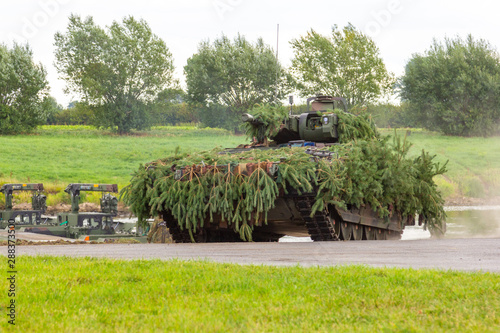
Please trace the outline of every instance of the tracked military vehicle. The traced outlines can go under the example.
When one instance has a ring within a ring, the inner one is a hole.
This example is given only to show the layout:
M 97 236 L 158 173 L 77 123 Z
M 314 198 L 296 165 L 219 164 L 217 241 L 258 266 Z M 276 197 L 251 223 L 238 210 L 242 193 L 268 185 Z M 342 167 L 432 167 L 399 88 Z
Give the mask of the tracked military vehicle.
M 307 112 L 293 114 L 292 105 L 288 115 L 269 116 L 244 114 L 243 119 L 252 138 L 252 143 L 210 154 L 203 154 L 159 160 L 151 163 L 138 171 L 125 191 L 125 199 L 139 219 L 159 214 L 175 242 L 275 241 L 284 236 L 310 236 L 313 241 L 400 239 L 405 225 L 415 225 L 417 212 L 419 224 L 427 225 L 435 232 L 444 232 L 444 213 L 441 198 L 432 179 L 434 175 L 444 172 L 445 168 L 431 163 L 432 158 L 425 154 L 414 160 L 404 159 L 405 144 L 395 154 L 379 136 L 374 126 L 347 112 L 346 101 L 340 97 L 318 96 L 307 99 Z M 405 181 L 421 185 L 409 188 Z

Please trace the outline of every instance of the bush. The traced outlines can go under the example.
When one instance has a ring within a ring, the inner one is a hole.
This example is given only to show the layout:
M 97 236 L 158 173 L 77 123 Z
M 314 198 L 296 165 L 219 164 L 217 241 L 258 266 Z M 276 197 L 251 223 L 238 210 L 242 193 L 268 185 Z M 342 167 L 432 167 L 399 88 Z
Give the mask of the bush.
M 443 176 L 439 175 L 435 177 L 434 182 L 435 182 L 442 197 L 445 198 L 454 197 L 458 195 L 459 191 L 458 186 L 457 184 L 452 182 L 448 182 Z
M 202 125 L 206 127 L 216 128 L 223 128 L 235 132 L 239 132 L 239 127 L 241 123 L 241 117 L 235 117 L 235 111 L 230 107 L 214 104 L 204 107 L 197 107 L 197 114 L 198 118 Z
M 369 105 L 363 110 L 359 113 L 363 114 L 365 113 L 370 115 L 375 123 L 379 128 L 397 128 L 414 127 L 415 122 L 409 116 L 408 118 L 407 109 L 408 109 L 406 104 L 395 105 L 388 103 L 384 104 L 373 104 Z
M 176 104 L 161 104 L 155 105 L 153 109 L 154 116 L 153 124 L 158 126 L 169 125 L 176 125 L 186 123 L 193 123 L 198 122 L 198 118 L 196 112 L 191 106 L 184 102 Z
M 81 102 L 73 102 L 72 106 L 54 115 L 54 124 L 61 125 L 93 125 L 96 123 L 94 111 L 88 104 Z
M 481 198 L 485 197 L 485 190 L 483 184 L 479 178 L 474 176 L 472 177 L 468 177 L 464 179 L 463 180 L 461 186 L 462 193 L 466 196 L 471 197 L 477 198 Z

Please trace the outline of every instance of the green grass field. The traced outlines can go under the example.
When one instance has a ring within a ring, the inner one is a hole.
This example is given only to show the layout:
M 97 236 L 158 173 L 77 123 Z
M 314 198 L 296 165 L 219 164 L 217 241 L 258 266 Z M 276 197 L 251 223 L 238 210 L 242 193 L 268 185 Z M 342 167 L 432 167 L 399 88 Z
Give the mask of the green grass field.
M 439 177 L 436 181 L 445 196 L 466 196 L 473 197 L 500 196 L 500 137 L 492 137 L 488 138 L 478 137 L 469 138 L 446 136 L 437 133 L 418 130 L 412 130 L 411 135 L 406 138 L 413 144 L 411 152 L 412 156 L 418 154 L 424 149 L 434 155 L 436 155 L 436 160 L 443 163 L 449 161 L 447 166 L 448 171 L 443 177 Z M 390 133 L 392 136 L 394 131 L 383 130 L 384 134 Z M 404 135 L 406 131 L 400 130 L 398 135 Z
M 0 136 L 0 184 L 7 183 L 28 182 L 43 183 L 48 195 L 47 204 L 52 205 L 62 202 L 69 203 L 69 196 L 63 191 L 68 183 L 117 183 L 120 189 L 129 183 L 132 172 L 138 169 L 140 165 L 175 153 L 177 148 L 181 152 L 212 149 L 216 147 L 233 147 L 246 141 L 245 136 L 235 136 L 224 130 L 216 129 L 198 129 L 194 127 L 165 127 L 155 128 L 151 131 L 127 136 L 118 136 L 108 132 L 99 131 L 87 126 L 42 126 L 34 135 Z M 82 201 L 98 202 L 99 194 L 83 193 Z M 25 202 L 29 201 L 28 194 L 20 195 L 20 201 Z M 5 198 L 0 195 L 0 206 Z
M 194 127 L 160 127 L 148 132 L 137 133 L 129 136 L 119 136 L 84 126 L 42 126 L 34 135 L 0 136 L 0 184 L 14 182 L 43 182 L 48 193 L 48 204 L 53 205 L 62 202 L 69 203 L 69 196 L 62 191 L 68 183 L 75 182 L 106 183 L 117 183 L 120 188 L 128 184 L 131 173 L 144 163 L 173 154 L 178 148 L 180 152 L 211 149 L 217 147 L 233 147 L 248 141 L 244 135 L 236 136 L 224 130 L 216 129 L 198 129 Z M 435 178 L 445 197 L 456 197 L 463 196 L 480 197 L 500 195 L 500 137 L 486 138 L 464 138 L 444 136 L 435 133 L 418 130 L 413 130 L 408 138 L 414 145 L 410 154 L 417 155 L 423 149 L 437 155 L 437 160 L 444 162 L 449 159 L 447 175 Z M 97 202 L 99 195 L 88 194 L 82 200 Z M 392 130 L 382 130 L 383 134 L 392 135 Z M 25 201 L 29 199 L 27 195 L 17 201 Z M 400 130 L 400 134 L 404 135 L 405 131 Z M 4 202 L 1 196 L 0 205 Z
M 24 181 L 65 183 L 74 182 L 91 182 L 127 184 L 131 173 L 142 164 L 174 153 L 177 147 L 183 152 L 211 149 L 217 146 L 230 147 L 246 141 L 244 136 L 234 136 L 223 130 L 215 129 L 197 129 L 193 127 L 167 127 L 156 129 L 152 131 L 128 136 L 118 136 L 105 132 L 101 132 L 85 126 L 44 126 L 34 135 L 0 136 L 0 143 L 2 154 L 0 162 L 0 177 L 5 180 L 10 179 Z
M 464 273 L 448 271 L 367 268 L 363 266 L 315 267 L 310 268 L 298 267 L 244 266 L 203 262 L 144 260 L 127 261 L 104 259 L 22 256 L 17 258 L 16 329 L 25 332 L 142 332 L 224 332 L 228 331 L 257 332 L 288 332 L 337 331 L 344 332 L 498 332 L 500 328 L 500 275 L 487 273 Z M 8 331 L 7 319 L 3 317 L 0 330 Z M 0 306 L 5 309 L 8 299 L 4 297 Z

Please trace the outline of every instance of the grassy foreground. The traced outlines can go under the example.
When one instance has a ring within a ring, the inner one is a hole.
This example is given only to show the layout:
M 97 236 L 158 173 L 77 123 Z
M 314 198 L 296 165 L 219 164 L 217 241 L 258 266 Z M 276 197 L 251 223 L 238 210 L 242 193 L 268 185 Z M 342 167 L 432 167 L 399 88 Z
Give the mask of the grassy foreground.
M 317 267 L 310 268 L 298 267 L 246 266 L 200 262 L 145 260 L 128 261 L 105 259 L 21 256 L 17 258 L 17 330 L 27 332 L 99 332 L 200 331 L 207 332 L 242 331 L 246 332 L 285 331 L 377 331 L 434 332 L 447 331 L 498 332 L 500 328 L 500 275 L 488 273 L 465 273 L 448 271 L 393 269 L 378 269 L 361 266 Z M 0 325 L 0 331 L 4 331 L 9 327 L 5 318 Z M 5 308 L 8 300 L 2 298 L 1 308 Z

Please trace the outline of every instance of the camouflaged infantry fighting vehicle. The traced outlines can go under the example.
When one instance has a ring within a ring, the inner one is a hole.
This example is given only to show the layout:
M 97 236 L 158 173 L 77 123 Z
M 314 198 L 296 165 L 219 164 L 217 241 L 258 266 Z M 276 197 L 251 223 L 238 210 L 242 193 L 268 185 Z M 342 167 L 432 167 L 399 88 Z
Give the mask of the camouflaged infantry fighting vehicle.
M 299 114 L 292 114 L 292 109 L 275 131 L 269 131 L 269 124 L 261 117 L 244 114 L 243 121 L 253 128 L 253 143 L 218 152 L 218 157 L 208 155 L 185 161 L 173 159 L 157 160 L 138 171 L 125 191 L 125 200 L 140 220 L 146 217 L 158 215 L 164 220 L 158 225 L 167 227 L 175 242 L 229 242 L 245 240 L 262 241 L 275 241 L 284 236 L 310 236 L 313 241 L 400 239 L 405 225 L 414 225 L 416 212 L 420 213 L 419 224 L 433 222 L 433 226 L 440 225 L 445 216 L 442 207 L 425 208 L 426 203 L 399 210 L 398 202 L 381 203 L 381 201 L 371 200 L 380 206 L 373 209 L 368 202 L 339 203 L 338 195 L 330 195 L 328 186 L 334 189 L 339 178 L 349 166 L 344 166 L 336 151 L 339 146 L 340 115 L 357 118 L 347 113 L 346 102 L 342 97 L 318 96 L 307 99 L 307 111 Z M 429 189 L 433 191 L 432 175 L 445 171 L 443 167 L 431 175 Z M 330 170 L 327 176 L 317 176 L 321 168 Z M 440 202 L 440 195 L 432 192 L 434 202 Z M 402 194 L 401 202 L 415 199 Z M 258 154 L 265 151 L 270 152 L 266 157 Z M 379 176 L 384 170 L 374 170 Z M 386 183 L 392 180 L 387 176 Z
M 278 241 L 282 236 L 310 237 L 314 241 L 396 239 L 401 237 L 402 229 L 401 222 L 396 217 L 388 221 L 377 218 L 374 212 L 370 208 L 344 210 L 334 206 L 328 207 L 312 214 L 312 208 L 315 202 L 316 192 L 298 194 L 296 190 L 290 189 L 288 194 L 281 193 L 275 200 L 274 207 L 267 214 L 267 223 L 254 227 L 252 241 Z M 285 120 L 277 134 L 270 138 L 260 135 L 254 138 L 254 143 L 234 149 L 227 149 L 221 153 L 230 154 L 235 154 L 255 149 L 274 149 L 286 147 L 302 147 L 313 158 L 331 158 L 335 153 L 317 148 L 332 147 L 340 140 L 337 129 L 339 120 L 337 115 L 332 111 L 340 106 L 347 112 L 346 101 L 341 97 L 320 96 L 307 98 L 307 111 L 298 115 L 290 114 Z M 226 223 L 220 221 L 214 223 L 210 223 L 196 233 L 195 238 L 196 242 L 225 241 L 240 241 L 240 235 L 235 233 Z M 176 242 L 190 242 L 189 232 L 178 228 L 177 221 L 173 220 L 170 216 L 166 216 L 166 221 L 173 238 Z M 246 122 L 257 128 L 262 125 L 261 121 L 248 114 L 243 114 L 242 121 Z M 276 178 L 278 171 L 278 164 L 274 163 L 263 166 L 269 174 Z M 238 165 L 247 174 L 251 174 L 255 169 L 255 164 Z M 177 177 L 181 174 L 178 170 Z

